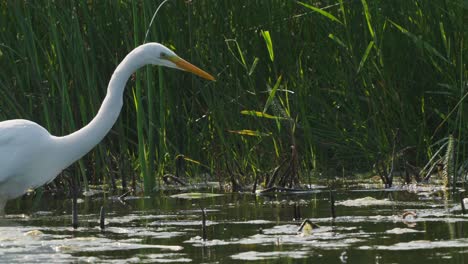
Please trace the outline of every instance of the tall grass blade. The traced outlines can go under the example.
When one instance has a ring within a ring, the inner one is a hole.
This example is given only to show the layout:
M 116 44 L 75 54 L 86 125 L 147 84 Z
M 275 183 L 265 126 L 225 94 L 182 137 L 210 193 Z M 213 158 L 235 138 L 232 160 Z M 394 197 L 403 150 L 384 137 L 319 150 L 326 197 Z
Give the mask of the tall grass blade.
M 339 24 L 343 25 L 343 23 L 337 18 L 330 13 L 321 9 L 305 3 L 301 2 L 296 2 L 299 4 L 307 8 L 316 12 L 332 21 L 339 23 Z
M 450 65 L 452 63 L 449 61 L 440 53 L 432 46 L 430 44 L 423 40 L 419 37 L 413 34 L 406 29 L 391 20 L 389 20 L 391 24 L 395 26 L 398 30 L 410 38 L 415 44 L 420 46 L 422 47 L 431 54 L 435 56 L 440 59 L 446 63 Z
M 282 79 L 282 75 L 280 75 L 277 80 L 273 88 L 269 91 L 269 95 L 265 104 L 263 111 L 265 113 L 273 102 L 274 99 L 277 91 L 280 85 Z
M 455 163 L 455 140 L 453 136 L 454 135 L 449 135 L 447 147 L 445 155 L 443 161 L 443 168 L 444 186 L 447 187 L 450 185 L 450 181 L 452 178 L 455 183 L 455 170 L 456 172 Z
M 256 68 L 259 61 L 259 58 L 257 57 L 255 57 L 253 62 L 248 73 L 249 77 L 250 75 L 251 77 L 254 72 Z
M 272 133 L 267 133 L 258 131 L 243 129 L 245 130 L 228 130 L 228 132 L 237 134 L 246 136 L 250 136 L 261 137 L 270 136 L 271 134 Z
M 271 115 L 264 112 L 257 111 L 253 110 L 245 110 L 241 111 L 241 114 L 246 115 L 247 115 L 264 118 L 271 119 L 287 119 L 287 118 L 276 116 Z
M 348 46 L 338 37 L 335 35 L 331 33 L 327 36 L 334 41 L 346 50 L 348 50 Z
M 142 98 L 141 73 L 137 72 L 135 75 L 135 89 L 134 96 L 135 106 L 137 117 L 137 125 L 138 147 L 138 157 L 140 168 L 140 173 L 143 178 L 144 186 L 144 193 L 147 195 L 151 193 L 153 189 L 151 175 L 148 174 L 146 158 L 146 147 L 144 139 L 144 126 L 145 118 L 143 105 Z M 139 23 L 138 2 L 132 2 L 133 23 L 134 37 L 134 46 L 138 46 L 140 44 L 139 39 Z
M 366 0 L 361 0 L 364 9 L 364 13 L 369 32 L 372 38 L 375 39 L 375 32 L 372 26 L 371 16 L 368 5 Z
M 374 41 L 370 41 L 363 55 L 359 64 L 359 66 L 357 72 L 359 74 L 363 67 L 365 63 L 366 62 L 371 50 L 372 49 L 374 45 Z
M 247 64 L 242 51 L 238 43 L 235 39 L 227 39 L 225 40 L 228 49 L 235 59 L 247 70 Z M 230 45 L 230 43 L 234 43 L 237 52 L 237 56 L 236 54 Z
M 269 55 L 272 62 L 274 61 L 274 53 L 272 40 L 269 31 L 263 31 L 262 29 L 261 33 L 263 37 L 268 50 Z

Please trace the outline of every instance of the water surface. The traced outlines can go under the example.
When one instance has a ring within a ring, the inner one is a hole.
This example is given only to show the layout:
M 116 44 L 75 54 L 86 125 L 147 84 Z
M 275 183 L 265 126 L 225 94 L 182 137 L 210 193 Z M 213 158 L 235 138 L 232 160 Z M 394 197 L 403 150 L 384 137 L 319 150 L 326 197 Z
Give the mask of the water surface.
M 333 221 L 330 215 L 329 192 L 321 189 L 293 194 L 260 195 L 246 194 L 225 194 L 215 197 L 170 196 L 176 193 L 163 193 L 155 197 L 131 197 L 123 203 L 114 197 L 99 194 L 81 199 L 79 206 L 79 229 L 71 229 L 70 200 L 44 197 L 39 201 L 25 198 L 10 202 L 7 207 L 7 218 L 0 221 L 0 263 L 68 263 L 72 262 L 121 263 L 238 263 L 242 261 L 249 263 L 407 263 L 468 263 L 468 217 L 461 214 L 459 203 L 442 199 L 431 186 L 425 190 L 399 190 L 363 189 L 336 192 L 336 217 Z M 306 218 L 320 227 L 303 232 L 297 231 L 301 223 Z M 106 229 L 102 232 L 99 227 L 99 210 L 102 205 L 106 210 Z M 202 239 L 201 225 L 202 221 L 201 206 L 206 210 L 207 240 Z

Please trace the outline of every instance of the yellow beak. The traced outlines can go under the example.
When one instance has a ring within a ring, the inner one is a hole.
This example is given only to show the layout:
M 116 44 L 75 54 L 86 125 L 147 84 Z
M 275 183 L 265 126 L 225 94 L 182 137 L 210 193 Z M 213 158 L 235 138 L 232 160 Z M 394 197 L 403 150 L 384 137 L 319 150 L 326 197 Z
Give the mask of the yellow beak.
M 215 79 L 213 76 L 197 67 L 181 58 L 176 56 L 172 57 L 167 58 L 167 59 L 175 64 L 176 64 L 179 69 L 187 71 L 197 75 L 208 80 L 215 81 Z

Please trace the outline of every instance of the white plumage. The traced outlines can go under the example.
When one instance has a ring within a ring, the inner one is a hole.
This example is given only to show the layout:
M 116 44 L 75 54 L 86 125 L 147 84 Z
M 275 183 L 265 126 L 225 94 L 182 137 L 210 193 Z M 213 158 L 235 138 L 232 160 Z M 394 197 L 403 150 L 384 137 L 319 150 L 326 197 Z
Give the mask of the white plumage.
M 7 200 L 13 199 L 22 195 L 29 189 L 38 187 L 51 181 L 64 169 L 86 154 L 103 139 L 118 118 L 122 105 L 125 85 L 131 74 L 141 67 L 148 64 L 159 65 L 188 71 L 210 80 L 215 80 L 212 76 L 182 59 L 163 45 L 156 43 L 148 43 L 138 47 L 128 54 L 115 70 L 109 83 L 106 96 L 97 114 L 89 124 L 72 134 L 61 137 L 53 136 L 44 128 L 34 122 L 22 119 L 11 120 L 0 122 L 0 214 L 3 214 L 4 207 Z

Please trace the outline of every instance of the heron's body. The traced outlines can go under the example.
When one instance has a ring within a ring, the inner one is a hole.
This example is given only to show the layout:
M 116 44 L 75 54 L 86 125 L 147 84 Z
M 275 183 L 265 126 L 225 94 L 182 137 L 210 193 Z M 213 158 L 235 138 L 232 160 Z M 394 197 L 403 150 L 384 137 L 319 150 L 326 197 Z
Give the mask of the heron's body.
M 0 200 L 12 199 L 24 194 L 29 188 L 33 188 L 44 184 L 59 173 L 63 169 L 53 165 L 59 157 L 56 141 L 56 138 L 51 136 L 47 130 L 35 123 L 27 120 L 17 119 L 0 122 Z
M 123 94 L 126 83 L 131 74 L 141 67 L 147 64 L 160 65 L 190 71 L 206 79 L 215 80 L 212 76 L 181 59 L 173 52 L 160 44 L 150 43 L 138 47 L 128 54 L 115 70 L 109 83 L 106 96 L 97 114 L 91 122 L 81 129 L 69 135 L 61 137 L 51 135 L 47 130 L 34 122 L 22 119 L 10 120 L 0 122 L 0 213 L 2 215 L 6 201 L 21 196 L 29 189 L 38 187 L 51 181 L 64 169 L 86 154 L 105 137 L 117 119 L 123 104 Z

